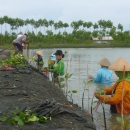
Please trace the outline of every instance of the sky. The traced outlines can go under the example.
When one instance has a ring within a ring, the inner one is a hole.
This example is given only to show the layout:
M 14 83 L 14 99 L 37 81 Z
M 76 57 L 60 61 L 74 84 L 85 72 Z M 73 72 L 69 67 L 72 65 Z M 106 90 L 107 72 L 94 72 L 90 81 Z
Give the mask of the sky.
M 45 18 L 48 20 L 54 20 L 56 23 L 60 20 L 64 22 L 70 23 L 73 21 L 83 20 L 85 22 L 90 21 L 94 23 L 101 19 L 104 20 L 111 20 L 116 28 L 118 24 L 119 23 L 123 24 L 124 30 L 130 30 L 130 14 L 129 16 L 130 8 L 130 0 L 0 0 L 1 1 L 2 1 L 0 5 L 0 17 L 4 17 L 2 16 L 6 15 L 9 17 L 15 18 L 17 17 L 25 20 L 25 19 L 29 18 L 29 19 L 33 18 L 33 19 L 37 20 L 40 18 L 44 19 Z

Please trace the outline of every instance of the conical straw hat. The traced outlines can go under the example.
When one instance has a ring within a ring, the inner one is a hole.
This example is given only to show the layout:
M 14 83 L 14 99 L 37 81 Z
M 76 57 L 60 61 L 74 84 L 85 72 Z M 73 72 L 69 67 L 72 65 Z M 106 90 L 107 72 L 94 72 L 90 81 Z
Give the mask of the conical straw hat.
M 42 52 L 41 51 L 37 51 L 36 54 L 42 56 Z
M 107 58 L 104 58 L 98 62 L 99 65 L 109 67 L 111 64 Z
M 115 71 L 125 71 L 123 70 L 127 71 L 130 71 L 130 66 L 128 62 L 122 58 L 119 58 L 119 59 L 114 62 L 114 63 L 110 65 L 108 69 Z

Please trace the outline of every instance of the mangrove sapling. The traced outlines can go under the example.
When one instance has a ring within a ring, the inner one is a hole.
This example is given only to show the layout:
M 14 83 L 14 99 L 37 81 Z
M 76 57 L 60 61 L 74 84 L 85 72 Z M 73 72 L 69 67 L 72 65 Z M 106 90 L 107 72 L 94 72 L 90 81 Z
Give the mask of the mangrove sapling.
M 66 96 L 67 98 L 68 88 L 68 79 L 74 74 L 70 74 L 68 72 L 65 76 L 66 84 Z
M 91 116 L 92 114 L 92 109 L 93 103 L 94 95 L 93 95 L 91 103 Z M 87 84 L 86 85 L 94 81 L 91 79 L 87 82 Z M 92 117 L 92 122 L 93 120 L 93 115 Z M 89 99 L 89 94 L 88 97 Z M 87 88 L 86 90 L 88 90 Z M 88 69 L 88 66 L 87 67 Z M 89 93 L 89 92 L 88 91 L 88 93 Z M 89 105 L 88 106 L 89 108 Z
M 106 121 L 105 113 L 104 104 L 106 100 L 105 99 L 102 103 L 99 99 L 98 103 L 96 100 L 97 104 L 97 106 L 93 109 L 97 110 L 100 104 L 101 104 L 103 112 L 104 125 L 105 129 L 106 130 L 107 130 Z M 103 88 L 102 88 L 98 90 L 97 89 L 96 94 L 100 96 L 101 95 L 105 95 L 105 92 Z
M 116 120 L 120 123 L 122 124 L 123 128 L 123 130 L 129 130 L 130 126 L 130 120 L 128 116 L 129 115 L 125 115 L 125 119 L 124 117 L 123 122 L 121 117 L 117 117 Z
M 8 122 L 10 124 L 17 125 L 15 124 L 23 126 L 25 124 L 32 122 L 46 122 L 52 119 L 50 118 L 52 117 L 47 117 L 40 115 L 38 116 L 36 112 L 34 111 L 26 110 L 22 112 L 17 108 L 16 109 L 16 110 L 11 112 L 11 114 L 7 115 L 9 114 L 4 114 L 4 115 L 1 119 L 0 117 L 0 122 Z
M 72 93 L 76 94 L 77 92 L 77 90 L 69 90 L 68 93 L 70 93 L 72 101 L 73 104 L 73 102 Z
M 86 80 L 83 80 L 85 87 L 84 85 L 84 90 L 82 96 L 82 109 L 84 109 L 84 96 L 85 90 L 88 90 L 89 92 L 89 87 L 88 89 L 87 85 L 89 83 L 94 80 L 89 80 L 89 82 L 87 83 Z M 88 113 L 89 111 L 89 104 L 88 106 Z M 88 96 L 88 100 L 89 100 L 89 94 Z M 90 102 L 88 102 L 88 103 L 89 103 Z
M 4 62 L 3 60 L 3 65 L 5 66 L 6 65 L 10 65 L 8 66 L 19 68 L 26 67 L 27 65 L 26 66 L 26 61 L 25 57 L 18 53 L 19 54 L 14 55 L 14 53 L 11 53 L 11 57 L 10 58 L 5 60 Z

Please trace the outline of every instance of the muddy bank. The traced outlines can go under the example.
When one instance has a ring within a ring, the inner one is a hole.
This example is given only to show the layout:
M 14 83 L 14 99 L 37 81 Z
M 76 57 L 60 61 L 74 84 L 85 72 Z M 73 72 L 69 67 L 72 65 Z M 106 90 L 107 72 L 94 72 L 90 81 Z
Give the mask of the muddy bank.
M 7 114 L 11 112 L 11 110 L 15 110 L 18 106 L 19 109 L 25 106 L 28 108 L 35 107 L 33 106 L 38 106 L 43 100 L 48 99 L 52 100 L 55 99 L 57 103 L 61 104 L 60 109 L 71 112 L 71 113 L 75 113 L 87 121 L 78 120 L 68 113 L 63 113 L 55 115 L 57 116 L 52 117 L 52 120 L 51 120 L 46 123 L 41 123 L 35 122 L 27 124 L 23 126 L 15 125 L 11 125 L 7 123 L 3 122 L 0 123 L 0 129 L 3 130 L 31 130 L 29 129 L 36 130 L 42 130 L 40 129 L 49 130 L 92 130 L 96 128 L 91 120 L 91 117 L 87 116 L 87 113 L 81 110 L 81 108 L 76 105 L 75 105 L 68 101 L 61 90 L 42 75 L 30 69 L 31 74 L 27 73 L 14 73 L 11 71 L 0 71 L 0 117 L 2 117 L 4 113 L 8 113 Z M 6 49 L 2 51 L 1 50 L 0 55 L 1 59 L 5 59 L 9 57 L 9 51 Z M 72 105 L 72 107 L 68 106 Z

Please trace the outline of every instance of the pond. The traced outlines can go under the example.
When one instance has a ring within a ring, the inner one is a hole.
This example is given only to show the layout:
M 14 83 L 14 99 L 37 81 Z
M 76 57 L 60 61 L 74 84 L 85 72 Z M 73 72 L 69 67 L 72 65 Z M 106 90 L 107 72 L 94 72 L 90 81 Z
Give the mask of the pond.
M 74 103 L 79 104 L 77 105 L 82 106 L 82 96 L 84 89 L 85 85 L 83 81 L 85 80 L 89 80 L 87 79 L 87 75 L 91 75 L 90 74 L 94 76 L 97 74 L 97 71 L 100 67 L 101 66 L 97 64 L 98 61 L 105 57 L 109 59 L 111 63 L 118 59 L 118 58 L 122 57 L 128 61 L 130 64 L 130 53 L 129 48 L 78 48 L 66 48 L 62 49 L 63 52 L 68 51 L 68 53 L 66 54 L 64 59 L 66 68 L 65 71 L 71 74 L 72 73 L 73 74 L 71 78 L 70 78 L 68 82 L 69 86 L 69 90 L 77 90 L 77 93 L 72 94 L 72 98 L 74 99 Z M 107 127 L 109 130 L 115 130 L 120 129 L 120 124 L 116 121 L 116 117 L 121 115 L 115 114 L 111 114 L 109 110 L 110 109 L 109 105 L 105 105 L 105 111 L 106 115 Z M 91 101 L 95 88 L 96 90 L 96 85 L 95 83 L 91 83 L 86 86 L 89 87 L 89 93 L 87 89 L 85 92 L 84 107 L 90 114 Z M 96 125 L 98 130 L 104 129 L 103 128 L 100 124 L 104 125 L 103 124 L 103 118 L 102 109 L 100 106 L 96 112 L 94 112 L 94 121 Z M 54 49 L 42 49 L 43 57 L 45 64 L 44 66 L 47 66 L 47 63 L 49 56 L 57 50 L 57 48 L 52 48 Z M 112 85 L 118 79 L 114 72 L 113 71 L 112 80 Z M 33 49 L 31 50 L 30 51 L 30 57 L 32 57 L 35 53 L 37 50 L 38 49 Z M 24 55 L 26 56 L 26 51 L 24 51 Z M 95 97 L 94 100 L 97 100 Z

